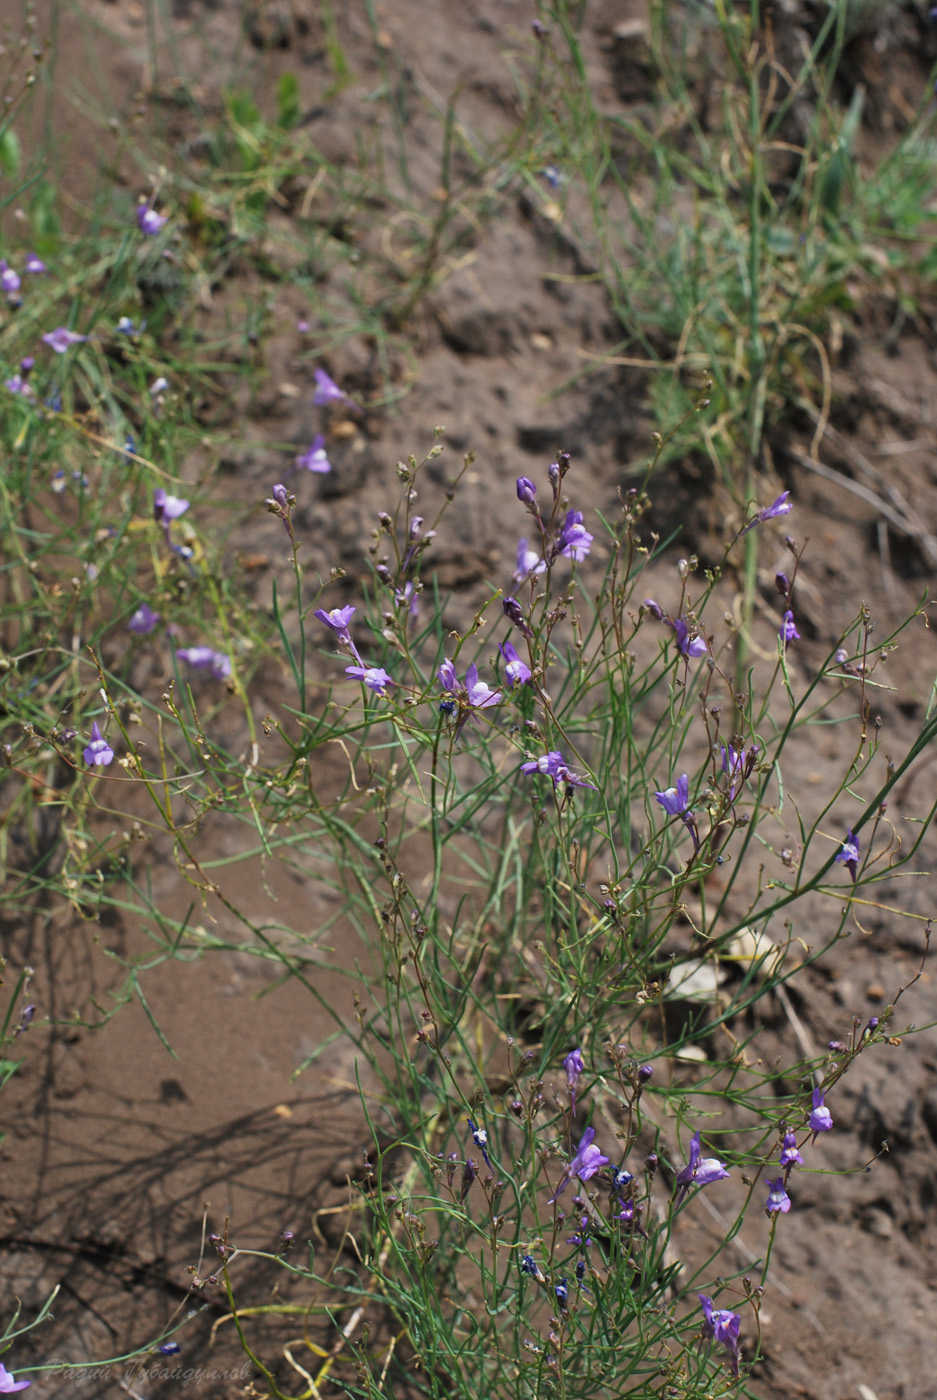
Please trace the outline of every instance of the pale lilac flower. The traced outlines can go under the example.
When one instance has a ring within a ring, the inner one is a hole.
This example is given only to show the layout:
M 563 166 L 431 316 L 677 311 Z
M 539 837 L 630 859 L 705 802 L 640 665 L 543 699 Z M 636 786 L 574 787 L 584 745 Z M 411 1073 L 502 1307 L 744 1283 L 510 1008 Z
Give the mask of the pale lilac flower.
M 349 605 L 342 608 L 333 609 L 327 612 L 323 609 L 318 609 L 314 612 L 314 616 L 335 633 L 337 638 L 338 642 L 354 649 L 348 626 L 351 618 L 357 609 L 353 606 Z
M 325 406 L 336 402 L 345 404 L 356 411 L 360 411 L 359 407 L 335 382 L 324 369 L 318 368 L 314 372 L 316 387 L 313 398 L 313 404 L 320 406 Z
M 114 751 L 102 735 L 97 720 L 93 724 L 90 742 L 83 752 L 83 760 L 90 766 L 98 765 L 103 766 L 109 765 L 114 760 Z
M 58 354 L 64 354 L 73 345 L 85 342 L 89 337 L 76 333 L 65 327 L 58 327 L 53 331 L 45 334 L 40 338 Z
M 456 738 L 460 734 L 472 711 L 491 707 L 501 702 L 501 692 L 492 690 L 486 683 L 478 679 L 477 667 L 473 664 L 467 669 L 464 682 L 459 682 L 454 665 L 450 660 L 445 659 L 438 669 L 437 678 L 443 689 L 457 700 L 459 716 L 456 727 Z
M 813 1107 L 809 1117 L 809 1126 L 814 1134 L 831 1130 L 833 1126 L 833 1121 L 830 1110 L 824 1106 L 824 1093 L 820 1087 L 815 1087 L 812 1096 Z
M 5 386 L 11 393 L 18 394 L 26 398 L 31 399 L 35 397 L 34 392 L 28 381 L 35 362 L 32 356 L 22 358 L 20 364 L 19 371 L 5 381 Z
M 610 1158 L 601 1153 L 599 1149 L 593 1145 L 595 1130 L 591 1127 L 584 1130 L 575 1155 L 565 1167 L 557 1188 L 549 1202 L 553 1204 L 563 1192 L 574 1175 L 581 1181 L 587 1181 L 609 1162 Z
M 681 816 L 687 812 L 689 806 L 688 797 L 688 774 L 681 774 L 676 785 L 661 792 L 655 792 L 655 798 L 669 815 Z
M 12 1373 L 8 1371 L 4 1365 L 0 1362 L 0 1394 L 8 1394 L 20 1391 L 28 1387 L 32 1383 L 27 1380 L 16 1382 Z
M 789 642 L 800 639 L 801 635 L 797 629 L 792 610 L 787 610 L 783 617 L 780 630 L 780 634 L 785 650 Z
M 843 863 L 849 872 L 854 882 L 857 878 L 860 853 L 859 839 L 849 828 L 845 842 L 834 857 L 834 862 Z
M 544 573 L 548 566 L 535 549 L 528 548 L 527 538 L 519 540 L 517 552 L 517 565 L 512 581 L 517 585 L 532 577 L 536 577 Z
M 227 655 L 216 651 L 206 646 L 188 648 L 180 648 L 176 653 L 179 659 L 195 670 L 207 670 L 212 678 L 219 680 L 227 679 L 231 674 L 232 670 L 231 661 Z
M 700 1294 L 698 1296 L 704 1315 L 703 1331 L 705 1336 L 723 1346 L 728 1353 L 733 1376 L 737 1378 L 739 1374 L 739 1346 L 740 1316 L 729 1310 L 714 1310 L 712 1301 L 708 1296 Z
M 795 1165 L 803 1165 L 803 1158 L 797 1147 L 796 1131 L 792 1130 L 787 1130 L 784 1135 L 782 1150 L 780 1155 L 779 1164 L 782 1168 L 787 1169 Z
M 46 266 L 35 253 L 30 253 L 27 258 L 24 265 L 24 270 L 31 275 L 40 275 L 46 272 Z
M 582 512 L 569 510 L 559 534 L 554 552 L 570 559 L 574 562 L 579 562 L 587 556 L 595 537 L 584 528 Z
M 149 607 L 147 603 L 143 602 L 137 608 L 127 623 L 127 630 L 139 635 L 146 635 L 152 632 L 160 619 L 160 614 Z
M 578 775 L 568 768 L 561 751 L 549 751 L 548 753 L 521 765 L 520 772 L 529 775 L 536 773 L 544 774 L 551 777 L 555 788 L 564 785 L 568 787 L 582 786 L 597 790 L 596 786 Z
M 768 1213 L 787 1213 L 791 1208 L 791 1201 L 785 1189 L 783 1178 L 779 1176 L 775 1181 L 767 1180 L 768 1194 L 765 1208 Z
M 152 397 L 157 397 L 165 392 L 170 386 L 169 380 L 163 376 L 159 376 L 149 387 L 149 392 Z
M 302 468 L 314 473 L 328 473 L 333 469 L 325 451 L 325 440 L 323 434 L 317 434 L 314 438 L 310 447 L 305 453 L 297 456 L 294 463 L 297 469 Z
M 147 237 L 156 235 L 167 222 L 167 218 L 156 213 L 154 209 L 141 204 L 136 211 L 136 219 L 141 233 Z
M 714 1158 L 701 1159 L 700 1136 L 697 1131 L 692 1138 L 688 1163 L 677 1174 L 675 1181 L 677 1189 L 676 1206 L 680 1205 L 692 1185 L 704 1186 L 720 1179 L 727 1179 L 730 1174 L 725 1164 Z
M 386 696 L 386 687 L 393 683 L 387 672 L 378 667 L 367 668 L 363 666 L 350 666 L 345 668 L 345 673 L 361 682 L 381 697 Z
M 532 674 L 530 668 L 520 657 L 512 643 L 508 642 L 498 645 L 505 663 L 505 676 L 513 688 L 528 683 Z
M 643 602 L 642 606 L 649 614 L 653 618 L 658 621 L 665 621 L 670 622 L 660 605 L 653 598 L 646 598 Z
M 157 523 L 162 525 L 168 534 L 170 523 L 188 510 L 190 503 L 187 499 L 179 498 L 168 494 L 163 487 L 154 488 L 154 518 Z
M 681 616 L 675 620 L 672 625 L 676 635 L 679 651 L 688 658 L 695 658 L 708 654 L 708 648 L 704 639 L 698 635 L 690 636 L 688 625 Z
M 576 1087 L 585 1067 L 581 1049 L 577 1048 L 569 1052 L 563 1060 L 563 1065 L 566 1073 L 568 1090 L 570 1094 L 572 1116 L 576 1116 Z
M 0 259 L 0 290 L 9 295 L 14 295 L 20 290 L 21 280 L 18 274 L 10 267 L 5 259 Z

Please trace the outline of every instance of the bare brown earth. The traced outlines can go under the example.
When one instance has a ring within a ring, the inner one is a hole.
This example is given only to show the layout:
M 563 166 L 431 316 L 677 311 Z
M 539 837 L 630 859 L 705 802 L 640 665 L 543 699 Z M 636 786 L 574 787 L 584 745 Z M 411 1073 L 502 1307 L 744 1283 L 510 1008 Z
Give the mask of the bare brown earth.
M 144 937 L 137 927 L 99 929 L 56 911 L 30 928 L 4 930 L 6 957 L 36 966 L 34 996 L 47 1023 L 30 1030 L 28 1063 L 2 1097 L 0 1276 L 5 1311 L 14 1296 L 31 1312 L 60 1285 L 54 1320 L 18 1345 L 16 1362 L 115 1355 L 142 1342 L 180 1309 L 203 1309 L 183 1335 L 183 1354 L 164 1365 L 203 1368 L 187 1382 L 205 1399 L 246 1394 L 244 1363 L 227 1324 L 209 1337 L 220 1308 L 212 1288 L 193 1293 L 187 1266 L 199 1264 L 203 1217 L 245 1247 L 272 1250 L 282 1229 L 335 1242 L 335 1217 L 314 1214 L 350 1199 L 346 1181 L 366 1146 L 351 1054 L 343 1043 L 294 1083 L 291 1074 L 333 1027 L 295 983 L 264 998 L 266 964 L 233 952 L 160 969 L 146 981 L 147 999 L 177 1058 L 170 1057 L 135 1001 L 94 1033 L 65 1026 L 73 1008 L 106 1007 L 120 979 L 105 949 L 139 953 Z M 500 528 L 515 475 L 541 476 L 558 447 L 573 453 L 579 500 L 613 513 L 617 490 L 646 459 L 652 423 L 638 372 L 608 365 L 566 387 L 618 334 L 601 285 L 575 278 L 583 270 L 576 246 L 544 215 L 541 195 L 509 198 L 456 249 L 391 352 L 395 397 L 378 402 L 374 343 L 364 335 L 336 336 L 329 372 L 370 405 L 362 420 L 330 442 L 333 475 L 297 480 L 298 518 L 313 570 L 349 569 L 348 600 L 377 511 L 393 503 L 393 462 L 430 446 L 434 424 L 446 425 L 450 467 L 465 450 L 478 454 L 458 503 L 458 527 L 439 539 L 437 569 L 466 609 L 512 570 L 516 527 Z M 937 1034 L 932 1029 L 863 1060 L 844 1083 L 823 1160 L 847 1176 L 802 1175 L 793 1212 L 782 1221 L 764 1313 L 767 1356 L 751 1385 L 766 1400 L 925 1400 L 936 1393 L 932 1326 L 937 1256 Z M 810 541 L 798 582 L 803 642 L 791 657 L 806 676 L 864 601 L 883 636 L 914 607 L 934 571 L 937 370 L 933 321 L 869 303 L 845 331 L 833 371 L 833 415 L 819 455 L 832 477 L 810 465 L 811 422 L 785 427 L 770 444 L 776 472 L 797 501 L 796 535 Z M 335 9 L 353 80 L 331 96 L 324 32 L 312 1 L 242 5 L 231 0 L 172 0 L 170 35 L 152 72 L 144 5 L 88 1 L 54 7 L 59 22 L 55 112 L 66 189 L 78 202 L 88 199 L 109 116 L 140 123 L 157 114 L 178 151 L 194 134 L 166 96 L 176 72 L 194 73 L 204 107 L 214 112 L 232 67 L 264 106 L 281 71 L 295 72 L 317 146 L 332 161 L 353 157 L 356 132 L 373 129 L 377 58 L 362 4 Z M 254 392 L 204 403 L 205 422 L 231 436 L 221 462 L 192 459 L 191 481 L 257 510 L 231 541 L 232 564 L 254 555 L 258 597 L 289 576 L 278 525 L 259 504 L 295 449 L 307 446 L 321 419 L 311 402 L 313 360 L 295 323 L 321 314 L 289 280 L 260 289 L 256 272 L 238 268 L 204 306 L 205 329 L 244 324 L 261 291 L 266 307 Z M 527 49 L 532 11 L 518 0 L 386 0 L 377 7 L 384 55 L 409 84 L 411 176 L 425 194 L 439 182 L 439 118 L 428 111 L 458 86 L 460 121 L 487 140 L 516 116 L 507 57 Z M 922 941 L 907 925 L 879 915 L 794 985 L 794 1012 L 814 1053 L 883 1006 L 917 969 Z M 873 96 L 865 139 L 873 154 L 903 122 L 908 83 L 925 83 L 932 45 L 907 11 L 896 34 L 857 42 L 850 60 Z M 651 487 L 661 529 L 682 526 L 678 549 L 710 557 L 730 526 L 700 464 L 686 460 Z M 586 8 L 585 49 L 596 94 L 609 110 L 640 97 L 641 79 L 614 28 L 642 14 L 640 6 L 600 0 Z M 890 661 L 878 709 L 896 751 L 923 710 L 937 659 L 932 633 L 921 622 Z M 95 1397 L 176 1395 L 181 1377 L 114 1369 L 84 1382 Z M 856 736 L 830 729 L 787 781 L 814 795 Z M 247 866 L 229 888 L 258 918 L 275 917 L 276 906 Z M 274 218 L 268 254 L 289 259 L 303 192 Z M 905 1022 L 934 1020 L 933 977 L 928 969 L 901 1005 Z M 772 1007 L 761 1053 L 789 1053 L 794 1033 L 784 1007 Z M 926 809 L 937 768 L 932 760 L 908 778 L 906 811 Z M 779 531 L 776 558 L 765 558 L 764 644 L 776 624 L 770 581 L 788 557 Z M 189 898 L 168 865 L 154 870 L 158 898 L 179 914 Z M 740 1267 L 763 1251 L 764 1223 L 755 1211 L 738 1241 Z M 405 220 L 384 231 L 407 277 L 411 246 Z M 267 1301 L 272 1275 L 258 1264 L 238 1302 Z M 322 917 L 321 894 L 283 880 L 277 897 L 310 901 L 310 918 Z M 713 1240 L 731 1214 L 729 1196 L 704 1198 Z M 124 150 L 115 176 L 137 192 L 150 186 Z M 850 484 L 887 495 L 900 519 L 885 528 L 879 507 Z M 323 994 L 347 1011 L 350 984 L 323 976 Z M 44 1379 L 34 1394 L 69 1392 L 74 1379 Z M 332 314 L 341 314 L 341 285 L 319 289 Z M 669 563 L 651 576 L 662 595 L 674 585 Z M 329 1346 L 336 1334 L 318 1317 L 309 1333 Z M 280 1340 L 302 1336 L 302 1321 L 282 1326 Z M 264 697 L 276 709 L 276 677 Z

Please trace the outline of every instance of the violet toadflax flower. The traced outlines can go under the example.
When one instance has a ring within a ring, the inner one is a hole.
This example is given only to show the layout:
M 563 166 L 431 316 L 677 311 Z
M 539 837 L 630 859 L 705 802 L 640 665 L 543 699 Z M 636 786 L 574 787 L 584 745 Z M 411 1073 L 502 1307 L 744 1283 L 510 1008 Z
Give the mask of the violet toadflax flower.
M 206 646 L 188 648 L 180 648 L 176 653 L 179 659 L 195 670 L 206 670 L 213 679 L 222 680 L 226 679 L 231 675 L 232 669 L 230 658 L 226 654 L 218 652 Z
M 517 478 L 516 483 L 516 490 L 519 501 L 536 512 L 536 502 L 537 488 L 535 483 L 529 478 L 522 476 Z
M 147 635 L 153 631 L 160 619 L 160 614 L 152 609 L 147 603 L 143 601 L 132 615 L 127 624 L 127 630 L 138 635 Z
M 785 490 L 771 505 L 757 512 L 743 529 L 743 534 L 757 525 L 767 520 L 783 516 L 789 513 L 793 508 L 793 503 L 788 500 L 790 492 Z
M 314 372 L 316 387 L 313 398 L 313 403 L 318 406 L 326 406 L 332 403 L 343 403 L 355 411 L 360 411 L 359 407 L 335 382 L 325 370 L 318 368 Z
M 801 635 L 797 629 L 792 610 L 788 610 L 783 615 L 781 627 L 779 633 L 785 649 L 789 642 L 800 639 Z
M 295 469 L 303 468 L 314 473 L 328 473 L 333 469 L 325 451 L 325 440 L 323 434 L 317 434 L 306 452 L 296 457 L 295 462 Z
M 386 697 L 388 685 L 393 684 L 391 677 L 382 668 L 376 667 L 367 668 L 362 665 L 345 667 L 346 674 L 361 681 L 364 685 L 380 696 Z
M 73 345 L 87 341 L 88 337 L 76 333 L 65 327 L 59 327 L 51 332 L 45 334 L 40 338 L 58 354 L 64 354 Z
M 560 751 L 550 751 L 545 755 L 522 764 L 520 770 L 524 774 L 542 773 L 551 777 L 555 788 L 564 785 L 568 787 L 579 786 L 597 790 L 595 785 L 570 770 L 566 764 L 563 755 Z
M 167 222 L 167 217 L 158 215 L 155 210 L 145 205 L 139 205 L 136 211 L 136 220 L 141 233 L 148 237 L 156 235 Z
M 480 1150 L 487 1166 L 491 1170 L 493 1170 L 491 1161 L 488 1155 L 488 1135 L 486 1130 L 482 1127 L 477 1127 L 471 1119 L 466 1119 L 471 1131 L 474 1143 Z
M 0 1394 L 9 1394 L 23 1390 L 29 1386 L 31 1382 L 27 1380 L 16 1382 L 13 1374 L 6 1369 L 5 1365 L 0 1362 Z
M 841 848 L 834 857 L 834 862 L 843 863 L 849 872 L 854 882 L 857 878 L 860 855 L 859 839 L 850 828 Z
M 700 1137 L 698 1132 L 692 1136 L 688 1163 L 678 1173 L 675 1180 L 677 1189 L 676 1206 L 680 1205 L 692 1185 L 705 1186 L 715 1181 L 728 1178 L 730 1174 L 725 1164 L 714 1158 L 701 1158 Z
M 327 611 L 320 609 L 315 610 L 314 616 L 327 627 L 335 633 L 338 642 L 349 647 L 353 647 L 348 625 L 356 609 L 353 605 Z
M 677 779 L 677 784 L 663 791 L 656 791 L 654 795 L 658 802 L 669 815 L 681 816 L 687 812 L 689 807 L 688 796 L 688 774 L 683 774 Z
M 570 1095 L 572 1116 L 576 1116 L 576 1087 L 585 1067 L 581 1049 L 577 1048 L 569 1052 L 563 1060 L 563 1064 L 567 1079 L 567 1084 Z
M 739 1374 L 739 1346 L 740 1316 L 729 1310 L 714 1310 L 711 1298 L 705 1295 L 698 1295 L 704 1316 L 703 1331 L 705 1336 L 725 1348 L 729 1356 L 733 1376 L 737 1378 Z
M 765 1207 L 766 1213 L 786 1213 L 790 1211 L 792 1202 L 785 1189 L 783 1177 L 778 1177 L 775 1181 L 769 1180 L 765 1183 L 769 1189 Z
M 517 586 L 526 580 L 540 575 L 545 572 L 547 565 L 535 549 L 528 548 L 527 538 L 519 540 L 517 551 L 517 567 L 511 579 Z
M 21 283 L 19 275 L 10 267 L 5 259 L 0 259 L 0 289 L 9 296 L 15 296 L 20 289 Z
M 508 641 L 498 646 L 505 663 L 504 669 L 506 678 L 512 687 L 518 687 L 530 681 L 531 677 L 531 669 L 520 657 L 515 647 Z
M 486 709 L 501 702 L 501 692 L 492 690 L 486 683 L 478 679 L 477 667 L 473 664 L 468 667 L 464 682 L 459 681 L 452 661 L 445 659 L 438 669 L 437 679 L 444 690 L 457 701 L 459 716 L 456 727 L 457 738 L 473 710 Z
M 583 1182 L 588 1180 L 610 1161 L 594 1144 L 595 1130 L 591 1127 L 584 1130 L 575 1154 L 564 1170 L 557 1188 L 549 1202 L 553 1204 L 566 1188 L 572 1178 L 576 1176 Z
M 672 625 L 677 639 L 679 649 L 686 658 L 696 658 L 708 654 L 708 648 L 704 639 L 697 635 L 691 636 L 686 621 L 681 617 L 675 620 Z
M 114 760 L 114 751 L 102 735 L 97 720 L 92 725 L 91 739 L 83 752 L 83 760 L 90 766 L 107 766 Z
M 831 1130 L 833 1126 L 833 1120 L 830 1110 L 824 1106 L 824 1093 L 820 1087 L 815 1087 L 812 1096 L 812 1110 L 809 1116 L 809 1126 L 814 1134 Z
M 40 275 L 46 272 L 46 266 L 35 253 L 30 253 L 27 257 L 24 266 L 24 271 L 31 275 Z
M 190 503 L 187 499 L 179 498 L 168 494 L 163 487 L 154 488 L 153 504 L 154 518 L 157 523 L 162 525 L 168 540 L 171 521 L 179 517 L 188 510 Z
M 595 538 L 584 528 L 582 512 L 569 510 L 560 531 L 554 553 L 568 558 L 575 562 L 579 562 L 587 556 Z
M 797 1145 L 796 1134 L 794 1130 L 787 1130 L 784 1135 L 782 1149 L 779 1161 L 780 1166 L 786 1170 L 796 1165 L 803 1165 L 803 1159 Z

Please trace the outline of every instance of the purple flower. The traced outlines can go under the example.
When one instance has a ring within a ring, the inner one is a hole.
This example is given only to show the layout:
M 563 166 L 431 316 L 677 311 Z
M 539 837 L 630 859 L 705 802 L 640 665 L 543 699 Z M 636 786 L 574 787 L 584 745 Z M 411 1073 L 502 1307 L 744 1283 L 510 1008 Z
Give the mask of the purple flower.
M 727 1179 L 730 1175 L 725 1164 L 714 1158 L 701 1159 L 700 1150 L 700 1136 L 698 1132 L 692 1136 L 688 1164 L 680 1170 L 676 1177 L 677 1194 L 676 1205 L 679 1206 L 687 1194 L 691 1185 L 704 1186 L 720 1179 Z
M 345 668 L 345 673 L 360 681 L 377 694 L 381 696 L 386 696 L 386 687 L 393 683 L 387 672 L 378 667 L 366 668 L 362 666 L 350 666 Z
M 582 786 L 597 790 L 595 785 L 579 776 L 569 769 L 560 751 L 550 751 L 545 755 L 522 764 L 520 770 L 524 774 L 542 773 L 551 777 L 555 788 L 564 785 L 568 787 Z
M 577 562 L 585 558 L 588 554 L 594 539 L 592 535 L 585 530 L 582 512 L 569 510 L 560 531 L 554 552 Z
M 787 1169 L 798 1164 L 803 1166 L 803 1159 L 797 1147 L 796 1133 L 792 1130 L 785 1131 L 779 1162 L 781 1167 Z
M 0 259 L 0 290 L 10 295 L 14 295 L 20 290 L 21 282 L 19 275 L 10 267 L 5 259 Z
M 577 1048 L 571 1051 L 564 1057 L 563 1064 L 566 1073 L 568 1089 L 570 1094 L 572 1116 L 576 1116 L 576 1103 L 575 1096 L 577 1083 L 585 1068 L 581 1049 Z
M 477 667 L 473 664 L 467 669 L 464 682 L 459 681 L 452 661 L 445 659 L 438 669 L 437 678 L 443 689 L 457 700 L 459 716 L 456 727 L 457 738 L 472 711 L 497 705 L 501 700 L 501 692 L 492 690 L 486 683 L 478 679 Z
M 127 624 L 127 630 L 139 635 L 146 635 L 152 632 L 160 619 L 160 614 L 149 607 L 148 603 L 142 602 L 133 614 Z
M 145 236 L 155 236 L 167 222 L 167 218 L 159 215 L 151 208 L 145 205 L 139 205 L 136 211 L 136 219 L 141 233 Z
M 768 1180 L 766 1184 L 768 1188 L 768 1195 L 765 1208 L 768 1213 L 787 1213 L 791 1208 L 791 1201 L 785 1189 L 783 1177 L 779 1177 L 774 1181 Z
M 860 857 L 859 839 L 850 828 L 842 846 L 834 857 L 834 861 L 843 863 L 851 875 L 854 882 L 856 882 Z
M 46 266 L 35 253 L 30 253 L 27 258 L 24 265 L 24 270 L 31 275 L 40 275 L 46 272 Z
M 115 329 L 117 333 L 129 336 L 142 334 L 147 322 L 145 321 L 138 327 L 129 316 L 123 315 L 118 319 Z
M 668 788 L 667 790 L 655 792 L 655 798 L 669 815 L 681 816 L 687 812 L 689 807 L 688 796 L 688 774 L 683 774 L 678 778 L 676 786 Z
M 481 1151 L 486 1164 L 488 1168 L 493 1170 L 491 1161 L 488 1155 L 488 1135 L 486 1130 L 482 1127 L 478 1127 L 471 1119 L 466 1119 L 471 1131 L 474 1143 Z
M 788 500 L 789 491 L 784 491 L 770 506 L 758 511 L 755 515 L 742 530 L 743 534 L 766 520 L 786 515 L 793 509 L 793 503 Z
M 519 540 L 517 552 L 517 566 L 512 581 L 518 585 L 533 576 L 535 577 L 545 572 L 547 566 L 545 562 L 535 550 L 528 548 L 528 542 L 526 538 Z
M 553 1205 L 574 1175 L 584 1182 L 595 1175 L 601 1168 L 609 1163 L 610 1159 L 592 1144 L 596 1131 L 591 1127 L 584 1130 L 575 1155 L 565 1167 L 557 1188 L 549 1202 Z
M 20 1391 L 28 1387 L 32 1383 L 27 1380 L 16 1382 L 12 1373 L 11 1374 L 1 1362 L 0 1365 L 0 1394 L 8 1394 Z
M 740 1316 L 729 1310 L 714 1310 L 711 1299 L 701 1293 L 698 1297 L 704 1314 L 703 1334 L 725 1348 L 729 1355 L 732 1372 L 736 1378 L 739 1374 L 739 1344 Z
M 408 582 L 401 588 L 395 589 L 394 600 L 396 606 L 401 608 L 406 607 L 409 615 L 417 618 L 420 610 L 418 593 L 414 582 Z
M 539 1284 L 545 1285 L 547 1281 L 542 1271 L 532 1255 L 529 1254 L 522 1257 L 520 1264 L 520 1271 L 530 1276 Z
M 530 681 L 531 671 L 529 667 L 519 656 L 515 647 L 509 642 L 500 644 L 499 648 L 505 663 L 505 676 L 512 687 L 517 687 Z
M 232 668 L 229 657 L 206 646 L 188 648 L 180 648 L 176 653 L 179 659 L 195 670 L 207 670 L 213 679 L 224 680 L 231 676 Z
M 40 338 L 58 354 L 63 354 L 73 345 L 87 341 L 88 337 L 74 332 L 64 327 L 58 327 L 53 331 L 45 334 Z
M 801 635 L 797 629 L 792 611 L 788 610 L 784 614 L 779 634 L 786 649 L 789 642 L 800 639 Z
M 104 766 L 108 765 L 114 760 L 114 752 L 100 732 L 98 722 L 93 723 L 90 742 L 83 752 L 83 758 L 86 764 L 93 766 L 97 765 Z
M 320 406 L 325 406 L 335 402 L 343 403 L 356 411 L 360 411 L 359 406 L 343 391 L 339 387 L 324 369 L 318 368 L 314 371 L 316 386 L 313 398 L 313 404 Z
M 154 488 L 153 505 L 155 521 L 163 526 L 168 536 L 170 523 L 188 510 L 190 503 L 187 499 L 179 498 L 168 494 L 163 487 Z
M 305 453 L 296 457 L 295 464 L 296 469 L 304 468 L 311 472 L 318 473 L 329 473 L 332 468 L 325 449 L 325 440 L 323 434 L 317 434 L 314 438 L 310 447 Z
M 527 506 L 536 508 L 536 499 L 537 489 L 535 483 L 527 477 L 522 476 L 517 478 L 516 483 L 516 490 L 519 501 Z
M 809 1125 L 814 1134 L 831 1130 L 833 1126 L 833 1120 L 829 1109 L 824 1106 L 824 1095 L 820 1086 L 813 1089 L 812 1099 L 813 1107 L 809 1117 Z
M 704 639 L 698 635 L 691 637 L 687 624 L 681 616 L 675 620 L 672 625 L 676 635 L 679 649 L 687 658 L 695 658 L 708 654 L 708 648 Z
M 468 1158 L 465 1163 L 463 1168 L 460 1193 L 460 1202 L 464 1202 L 471 1186 L 477 1176 L 477 1168 L 474 1159 Z
M 508 596 L 502 599 L 502 609 L 507 619 L 520 630 L 523 635 L 529 639 L 533 637 L 533 633 L 525 619 L 520 604 L 516 598 Z
M 327 612 L 323 609 L 318 609 L 314 612 L 314 616 L 335 633 L 339 642 L 349 647 L 353 646 L 348 627 L 349 621 L 357 609 L 353 606 L 349 605 L 342 608 L 334 609 Z

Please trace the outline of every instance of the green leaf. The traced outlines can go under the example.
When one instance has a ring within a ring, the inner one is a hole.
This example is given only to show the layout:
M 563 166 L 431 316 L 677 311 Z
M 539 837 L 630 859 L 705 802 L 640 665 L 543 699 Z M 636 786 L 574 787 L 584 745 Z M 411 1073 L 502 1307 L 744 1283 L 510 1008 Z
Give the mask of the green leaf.
M 0 167 L 7 176 L 13 177 L 19 172 L 21 165 L 21 149 L 19 140 L 12 127 L 8 125 L 0 133 Z
M 291 72 L 285 72 L 279 79 L 277 85 L 277 125 L 284 130 L 289 130 L 297 126 L 300 119 L 299 84 L 296 75 Z

